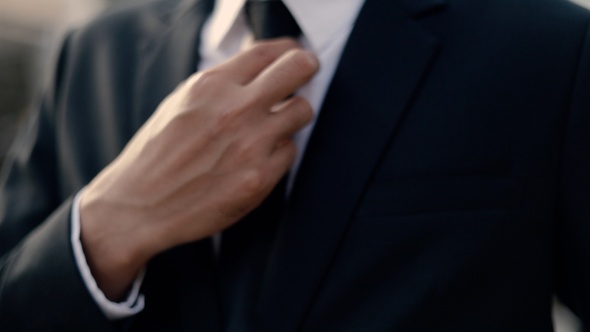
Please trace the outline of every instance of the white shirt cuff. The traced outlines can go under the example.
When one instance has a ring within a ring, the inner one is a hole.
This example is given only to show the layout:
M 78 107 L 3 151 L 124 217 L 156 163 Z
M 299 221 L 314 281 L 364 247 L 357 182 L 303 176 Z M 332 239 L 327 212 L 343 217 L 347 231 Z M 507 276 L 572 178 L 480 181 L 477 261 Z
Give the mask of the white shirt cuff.
M 109 300 L 98 286 L 91 272 L 85 257 L 80 239 L 80 231 L 81 227 L 80 218 L 80 203 L 83 191 L 82 189 L 74 198 L 71 214 L 71 241 L 75 259 L 77 265 L 83 280 L 92 297 L 102 311 L 108 319 L 113 320 L 125 318 L 132 316 L 142 311 L 144 307 L 144 296 L 138 292 L 141 285 L 146 271 L 143 269 L 134 282 L 126 300 L 122 302 L 113 302 Z

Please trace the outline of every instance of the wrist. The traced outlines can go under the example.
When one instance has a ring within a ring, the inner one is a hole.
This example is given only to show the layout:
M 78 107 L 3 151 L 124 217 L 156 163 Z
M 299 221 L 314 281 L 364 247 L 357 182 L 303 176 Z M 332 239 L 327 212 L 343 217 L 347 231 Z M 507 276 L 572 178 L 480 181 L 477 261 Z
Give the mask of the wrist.
M 100 199 L 87 191 L 82 195 L 80 203 L 80 240 L 89 268 L 99 287 L 109 300 L 117 301 L 124 297 L 139 273 L 140 273 L 150 258 L 154 255 L 150 247 L 146 246 L 140 235 L 146 231 L 131 225 L 132 218 L 121 211 L 118 207 Z

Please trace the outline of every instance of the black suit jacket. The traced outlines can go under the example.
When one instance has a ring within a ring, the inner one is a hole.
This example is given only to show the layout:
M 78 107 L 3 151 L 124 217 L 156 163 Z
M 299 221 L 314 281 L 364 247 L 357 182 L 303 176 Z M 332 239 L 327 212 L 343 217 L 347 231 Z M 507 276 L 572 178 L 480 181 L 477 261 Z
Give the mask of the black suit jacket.
M 555 292 L 588 324 L 590 317 L 590 15 L 580 8 L 561 0 L 367 0 L 354 27 L 328 93 L 277 234 L 264 275 L 255 296 L 236 313 L 244 324 L 233 325 L 221 316 L 215 268 L 208 240 L 180 247 L 160 255 L 151 261 L 143 288 L 147 308 L 136 317 L 111 324 L 102 315 L 85 289 L 74 263 L 69 240 L 70 196 L 91 180 L 121 149 L 167 94 L 197 67 L 200 29 L 212 6 L 205 1 L 163 0 L 112 13 L 70 36 L 62 51 L 53 83 L 36 115 L 17 142 L 3 171 L 0 199 L 0 331 L 109 331 L 116 328 L 138 331 L 513 331 L 551 331 L 551 301 Z

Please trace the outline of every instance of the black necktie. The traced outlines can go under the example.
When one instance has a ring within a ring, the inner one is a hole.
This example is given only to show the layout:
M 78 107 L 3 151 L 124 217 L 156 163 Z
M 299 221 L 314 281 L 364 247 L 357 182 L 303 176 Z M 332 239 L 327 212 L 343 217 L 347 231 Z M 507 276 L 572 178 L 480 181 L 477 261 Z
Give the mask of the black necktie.
M 247 19 L 256 39 L 265 39 L 283 37 L 291 37 L 296 38 L 301 34 L 301 30 L 297 23 L 287 8 L 281 0 L 248 0 L 245 5 L 245 11 Z
M 254 326 L 253 309 L 264 273 L 273 241 L 286 199 L 287 176 L 286 174 L 270 194 L 259 207 L 233 226 L 223 232 L 219 262 L 222 307 L 225 331 L 255 331 L 259 330 Z M 284 36 L 297 37 L 301 34 L 301 30 L 282 1 L 278 0 L 247 0 L 245 10 L 248 21 L 256 39 L 276 38 Z

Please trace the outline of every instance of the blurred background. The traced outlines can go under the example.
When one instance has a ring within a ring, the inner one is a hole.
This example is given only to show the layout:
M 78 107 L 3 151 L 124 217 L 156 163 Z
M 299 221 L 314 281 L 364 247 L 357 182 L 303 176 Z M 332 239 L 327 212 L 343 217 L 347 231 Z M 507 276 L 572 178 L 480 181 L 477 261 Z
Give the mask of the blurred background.
M 33 105 L 35 98 L 47 79 L 55 56 L 56 50 L 65 32 L 83 24 L 109 6 L 128 0 L 0 0 L 0 164 L 3 159 L 14 136 L 25 115 Z M 578 320 L 566 309 L 555 303 L 555 332 L 581 332 Z M 573 1 L 590 8 L 590 0 L 575 0 Z
M 110 0 L 0 0 L 0 162 L 2 161 L 19 125 L 22 121 L 25 113 L 30 108 L 48 76 L 58 45 L 66 31 L 84 23 L 115 1 Z

